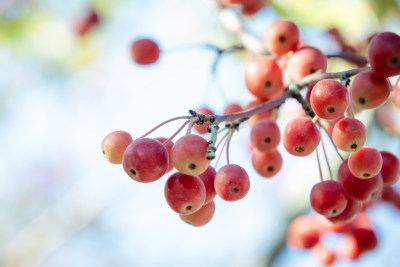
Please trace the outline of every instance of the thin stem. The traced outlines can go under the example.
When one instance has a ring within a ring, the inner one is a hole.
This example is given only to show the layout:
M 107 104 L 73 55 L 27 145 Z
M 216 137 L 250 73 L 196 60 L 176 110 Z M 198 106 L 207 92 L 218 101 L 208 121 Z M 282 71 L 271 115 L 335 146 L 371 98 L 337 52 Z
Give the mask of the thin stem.
M 170 138 L 163 143 L 165 147 L 177 134 L 178 134 L 182 131 L 185 126 L 191 121 L 189 120 L 187 120 Z
M 228 138 L 226 149 L 226 155 L 227 163 L 229 166 L 230 161 L 229 160 L 229 152 L 230 142 L 233 134 L 233 130 L 231 131 L 230 132 Z
M 331 136 L 329 134 L 325 127 L 322 127 L 323 129 L 326 133 L 329 138 L 329 139 L 338 155 L 341 159 L 343 161 L 345 160 L 341 154 L 340 153 L 338 149 L 334 143 Z
M 156 126 L 140 137 L 137 139 L 143 138 L 150 134 L 162 126 L 173 121 L 181 119 L 189 119 L 193 117 L 191 116 L 181 116 L 173 118 L 172 118 L 163 122 Z M 190 120 L 186 121 L 189 122 L 189 121 Z
M 313 123 L 316 124 L 318 122 L 319 116 L 315 115 L 312 120 Z
M 320 160 L 318 149 L 318 148 L 314 151 L 316 151 L 318 166 L 320 177 L 321 182 L 322 182 L 324 181 L 323 176 L 321 165 Z
M 216 146 L 218 147 L 222 141 L 223 139 L 224 141 L 222 148 L 221 148 L 215 163 L 214 167 L 216 170 L 217 165 L 222 154 L 223 150 L 226 145 L 228 140 L 229 140 L 229 138 L 225 138 L 229 135 L 229 132 L 225 134 L 218 145 Z
M 333 180 L 333 175 L 330 164 L 328 159 L 327 152 L 326 152 L 324 139 L 322 135 L 321 133 L 321 135 L 321 141 L 323 153 L 326 161 L 330 176 L 330 180 Z M 321 132 L 321 125 L 322 124 L 318 123 L 319 124 L 319 128 L 320 132 Z

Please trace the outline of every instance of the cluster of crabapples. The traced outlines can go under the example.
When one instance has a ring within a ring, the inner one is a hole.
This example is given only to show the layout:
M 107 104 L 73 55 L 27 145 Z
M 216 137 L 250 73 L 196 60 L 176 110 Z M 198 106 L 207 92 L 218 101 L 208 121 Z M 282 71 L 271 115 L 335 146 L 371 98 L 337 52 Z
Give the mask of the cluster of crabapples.
M 391 153 L 366 146 L 367 133 L 365 125 L 353 115 L 359 110 L 380 108 L 391 96 L 400 109 L 400 94 L 399 81 L 392 90 L 389 78 L 400 74 L 400 36 L 391 32 L 381 32 L 371 38 L 363 67 L 338 73 L 326 73 L 329 59 L 318 49 L 300 42 L 298 26 L 291 21 L 281 19 L 270 25 L 264 33 L 262 42 L 269 53 L 252 57 L 246 64 L 244 70 L 245 85 L 254 98 L 245 108 L 237 104 L 227 106 L 222 116 L 215 115 L 213 111 L 204 107 L 192 112 L 192 116 L 180 117 L 188 120 L 171 138 L 148 138 L 144 136 L 133 141 L 129 133 L 122 131 L 111 132 L 102 142 L 102 151 L 107 160 L 113 163 L 122 164 L 125 171 L 133 180 L 146 183 L 158 180 L 174 168 L 178 171 L 169 176 L 165 184 L 165 197 L 168 204 L 183 220 L 196 226 L 204 225 L 212 218 L 215 208 L 213 199 L 217 195 L 226 201 L 237 201 L 248 193 L 250 186 L 249 176 L 243 168 L 235 164 L 229 164 L 229 157 L 227 153 L 227 164 L 217 171 L 210 166 L 211 154 L 221 147 L 215 147 L 216 135 L 227 132 L 222 138 L 228 145 L 234 131 L 244 120 L 252 127 L 250 137 L 252 152 L 252 163 L 257 173 L 264 177 L 273 177 L 282 167 L 282 158 L 277 148 L 282 139 L 284 147 L 290 154 L 301 157 L 311 155 L 321 142 L 321 130 L 325 131 L 342 160 L 334 179 L 324 180 L 321 175 L 321 181 L 315 184 L 310 193 L 311 208 L 325 220 L 325 227 L 321 226 L 315 216 L 302 215 L 292 222 L 288 234 L 288 243 L 299 248 L 315 250 L 322 262 L 328 264 L 334 260 L 335 254 L 327 249 L 319 240 L 322 233 L 334 231 L 344 233 L 348 246 L 352 246 L 347 257 L 354 259 L 377 245 L 377 239 L 364 211 L 367 206 L 378 201 L 387 201 L 400 208 L 400 195 L 392 186 L 399 180 L 400 163 L 398 157 Z M 133 60 L 142 65 L 154 63 L 159 59 L 161 48 L 151 39 L 138 39 L 132 43 L 130 52 Z M 282 134 L 276 122 L 279 107 L 288 98 L 294 98 L 301 104 L 305 112 L 287 123 Z M 172 139 L 188 124 L 188 132 L 174 143 Z M 228 122 L 221 131 L 217 125 L 224 121 Z M 348 159 L 343 158 L 340 151 L 348 152 Z M 201 135 L 211 133 L 209 141 Z M 191 134 L 193 127 L 200 135 Z M 237 4 L 241 1 L 220 1 Z M 212 132 L 213 127 L 219 130 Z

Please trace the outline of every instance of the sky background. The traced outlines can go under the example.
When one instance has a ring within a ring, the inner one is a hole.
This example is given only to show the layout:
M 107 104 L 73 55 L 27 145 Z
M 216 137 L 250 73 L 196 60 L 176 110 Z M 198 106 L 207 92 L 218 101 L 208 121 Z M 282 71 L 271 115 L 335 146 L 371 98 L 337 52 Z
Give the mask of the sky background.
M 230 163 L 240 164 L 247 170 L 251 180 L 251 190 L 243 200 L 231 203 L 216 198 L 216 211 L 211 223 L 198 229 L 186 224 L 168 206 L 164 198 L 164 183 L 168 175 L 154 183 L 140 184 L 130 179 L 119 165 L 109 164 L 101 154 L 101 142 L 108 133 L 117 130 L 126 130 L 135 138 L 167 119 L 188 114 L 188 110 L 206 105 L 220 114 L 228 103 L 237 102 L 245 106 L 250 99 L 243 80 L 243 68 L 247 56 L 240 54 L 226 56 L 218 63 L 216 83 L 212 81 L 211 68 L 215 55 L 213 51 L 202 48 L 203 43 L 225 48 L 233 44 L 233 37 L 220 27 L 217 10 L 210 1 L 158 0 L 145 1 L 111 0 L 88 1 L 4 0 L 0 2 L 0 145 L 3 149 L 0 158 L 0 263 L 5 266 L 81 267 L 92 266 L 262 266 L 265 258 L 280 238 L 288 217 L 293 213 L 307 207 L 310 188 L 319 180 L 315 155 L 297 159 L 279 147 L 284 160 L 281 172 L 272 179 L 261 178 L 252 168 L 248 139 L 250 128 L 244 125 L 233 137 L 230 150 Z M 399 20 L 389 12 L 383 20 L 374 13 L 374 6 L 368 1 L 287 1 L 273 1 L 274 7 L 265 8 L 252 18 L 246 18 L 246 25 L 259 38 L 267 26 L 279 17 L 290 15 L 301 27 L 301 39 L 328 53 L 335 52 L 338 48 L 324 31 L 329 25 L 339 27 L 353 42 L 363 40 L 377 30 L 392 30 L 399 33 Z M 370 210 L 380 241 L 378 248 L 355 263 L 344 260 L 334 266 L 396 266 L 400 238 L 399 213 L 385 204 Z M 163 52 L 159 61 L 154 65 L 143 67 L 134 64 L 129 56 L 129 44 L 138 37 L 151 37 L 158 41 Z M 73 33 L 74 24 L 93 4 L 98 11 L 102 20 L 99 26 L 82 39 Z M 320 266 L 310 253 L 284 249 L 273 266 Z M 399 154 L 400 146 L 398 138 L 376 131 L 370 132 L 368 143 Z M 279 124 L 282 128 L 288 120 L 297 114 L 297 105 L 290 100 L 282 108 Z M 172 135 L 182 122 L 176 122 L 161 128 L 152 137 Z M 326 243 L 334 249 L 339 245 L 339 236 L 326 237 Z M 330 153 L 332 163 L 337 164 L 337 156 Z M 339 63 L 334 63 L 333 68 L 344 67 Z M 224 156 L 218 167 L 226 163 Z

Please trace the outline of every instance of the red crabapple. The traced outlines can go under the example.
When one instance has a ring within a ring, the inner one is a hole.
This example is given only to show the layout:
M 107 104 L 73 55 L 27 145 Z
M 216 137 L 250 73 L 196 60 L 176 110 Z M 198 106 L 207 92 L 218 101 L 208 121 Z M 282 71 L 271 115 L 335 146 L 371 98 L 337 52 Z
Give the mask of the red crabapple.
M 124 131 L 114 131 L 109 134 L 103 139 L 101 147 L 102 147 L 102 152 L 106 160 L 112 163 L 117 164 L 122 164 L 123 155 L 126 149 L 133 140 L 130 134 Z
M 332 132 L 332 139 L 336 147 L 344 151 L 351 152 L 357 151 L 361 149 L 364 145 L 366 141 L 366 129 L 363 123 L 357 119 L 348 117 L 342 119 L 335 123 Z
M 299 30 L 296 24 L 289 20 L 280 19 L 269 25 L 263 35 L 263 42 L 266 48 L 272 53 L 278 55 L 283 55 L 296 48 L 299 40 Z
M 187 223 L 197 227 L 202 226 L 208 223 L 212 218 L 214 214 L 215 210 L 215 205 L 214 201 L 212 201 L 207 204 L 205 204 L 197 211 L 193 213 L 189 214 L 180 214 L 181 219 Z
M 205 139 L 197 135 L 191 134 L 190 135 L 186 135 L 177 140 L 172 149 L 171 154 L 171 160 L 175 168 L 179 171 L 186 174 L 193 175 L 198 175 L 205 171 L 209 167 L 210 161 L 206 159 L 206 151 L 209 144 Z
M 379 195 L 382 190 L 383 184 L 382 180 L 382 176 L 380 173 L 372 178 L 366 179 L 361 179 L 354 176 L 350 171 L 348 165 L 348 159 L 344 160 L 339 167 L 337 176 L 338 180 L 343 186 L 346 190 L 347 196 L 356 200 L 364 202 L 368 202 L 374 199 Z
M 250 134 L 251 144 L 257 149 L 264 152 L 270 152 L 276 149 L 280 141 L 280 131 L 278 126 L 274 120 L 268 119 L 262 119 L 257 122 L 253 127 Z
M 333 252 L 327 247 L 323 244 L 322 243 L 318 243 L 317 245 L 312 248 L 313 255 L 317 258 L 322 265 L 326 266 L 330 266 L 335 262 L 336 256 L 334 252 Z
M 80 36 L 82 36 L 86 34 L 92 30 L 95 26 L 99 24 L 100 20 L 100 18 L 98 14 L 95 10 L 91 10 L 87 15 L 76 23 L 75 28 L 75 33 Z
M 336 216 L 328 218 L 331 222 L 339 224 L 349 223 L 350 222 L 356 217 L 360 210 L 360 202 L 351 198 L 348 198 L 348 202 L 343 212 Z
M 142 38 L 144 39 L 138 39 L 133 42 L 130 48 L 130 51 L 131 57 L 137 64 L 144 65 L 152 64 L 158 60 L 160 54 L 160 50 L 158 44 L 154 41 L 150 39 Z
M 207 166 L 209 167 L 202 173 L 197 176 L 203 181 L 206 191 L 206 195 L 205 204 L 206 204 L 212 201 L 216 195 L 216 190 L 215 192 L 214 184 L 216 173 L 215 169 L 211 166 Z
M 348 107 L 349 103 L 349 95 L 346 87 L 341 83 L 335 80 L 329 79 L 325 79 L 316 83 L 312 90 L 310 99 L 310 103 L 313 110 L 319 117 L 324 119 L 331 120 L 336 118 L 340 116 L 345 112 Z
M 374 148 L 370 147 L 363 147 L 358 151 L 351 153 L 348 159 L 348 166 L 351 173 L 358 178 L 364 179 L 368 179 L 377 175 L 378 175 L 381 170 L 382 166 L 382 157 L 378 150 Z
M 374 37 L 368 47 L 368 60 L 371 65 L 372 69 L 379 75 L 384 77 L 388 77 L 393 76 L 400 74 L 400 36 L 395 33 L 391 32 L 381 32 Z
M 169 159 L 171 159 L 171 154 L 172 148 L 174 144 L 172 140 L 170 140 L 165 146 L 164 142 L 168 140 L 168 138 L 162 137 L 161 137 L 154 138 L 161 142 L 166 148 L 168 152 Z M 169 165 L 167 170 L 166 173 L 170 172 L 174 167 L 171 160 L 169 160 Z
M 400 108 L 400 77 L 396 82 L 392 89 L 393 90 L 392 99 L 392 100 L 396 107 Z
M 326 181 L 320 182 L 314 185 L 311 191 L 310 196 L 310 200 L 312 208 L 318 213 L 323 215 L 328 218 L 336 216 L 342 213 L 346 207 L 348 200 L 345 189 L 339 182 L 332 180 L 328 180 Z
M 204 184 L 199 177 L 176 172 L 169 177 L 165 185 L 164 191 L 166 200 L 171 209 L 180 214 L 190 214 L 195 212 L 199 210 L 203 205 L 205 200 L 206 194 L 206 190 Z
M 363 109 L 369 109 L 376 108 L 382 105 L 388 98 L 390 94 L 390 90 L 391 86 L 387 78 L 382 77 L 372 71 L 364 71 L 357 74 L 354 78 L 350 86 L 349 92 L 352 103 L 357 107 Z
M 282 72 L 275 59 L 269 56 L 259 56 L 251 59 L 246 63 L 245 68 L 245 82 L 247 87 L 252 94 L 261 99 L 267 98 L 269 97 L 278 91 L 283 87 Z
M 307 249 L 311 248 L 316 245 L 319 241 L 320 237 L 320 233 L 319 232 L 318 227 L 314 219 L 310 216 L 302 215 L 294 219 L 290 224 L 287 232 L 286 239 L 287 242 L 290 246 L 301 249 Z
M 282 164 L 282 159 L 281 155 L 278 150 L 275 150 L 271 152 L 263 152 L 256 150 L 258 149 L 253 149 L 252 152 L 252 164 L 257 173 L 264 177 L 271 177 L 275 175 L 280 171 Z
M 320 141 L 321 137 L 318 129 L 310 118 L 299 117 L 292 120 L 286 125 L 283 135 L 283 143 L 288 152 L 293 155 L 298 156 L 306 156 L 312 153 L 317 147 Z
M 166 148 L 158 141 L 154 139 L 146 138 L 142 138 L 134 141 L 128 146 L 124 154 L 123 159 L 123 167 L 126 173 L 133 179 L 139 182 L 151 182 L 156 180 L 162 177 L 165 173 L 168 168 L 169 163 L 168 152 Z
M 381 171 L 383 182 L 384 185 L 387 186 L 395 184 L 398 181 L 400 173 L 400 162 L 397 156 L 389 152 L 385 151 L 381 151 L 380 153 L 382 157 L 382 166 Z
M 238 165 L 233 164 L 229 164 L 224 166 L 220 168 L 216 175 L 214 185 L 216 191 L 219 196 L 223 199 L 227 201 L 235 201 L 241 199 L 248 193 L 250 186 L 250 181 L 247 172 L 243 168 Z
M 303 46 L 295 52 L 289 59 L 287 63 L 287 69 L 290 76 L 294 81 L 296 81 L 302 78 L 320 70 L 323 72 L 325 72 L 327 68 L 327 59 L 325 55 L 318 49 L 313 47 L 307 46 Z

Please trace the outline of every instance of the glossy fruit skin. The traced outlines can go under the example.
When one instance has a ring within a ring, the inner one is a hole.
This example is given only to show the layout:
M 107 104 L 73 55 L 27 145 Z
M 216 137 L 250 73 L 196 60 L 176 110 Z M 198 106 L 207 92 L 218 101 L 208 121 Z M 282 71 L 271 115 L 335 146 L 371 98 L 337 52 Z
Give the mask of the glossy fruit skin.
M 354 78 L 350 86 L 350 94 L 351 102 L 357 107 L 363 109 L 369 109 L 376 108 L 382 105 L 388 98 L 390 94 L 390 90 L 391 86 L 387 78 L 382 77 L 372 71 L 364 71 L 357 74 Z
M 168 139 L 169 138 L 161 137 L 154 138 L 162 143 L 166 148 L 168 152 L 169 159 L 171 159 L 171 154 L 172 148 L 174 144 L 173 141 L 169 141 L 165 146 L 164 141 L 165 143 Z M 174 167 L 171 160 L 169 160 L 169 165 L 167 171 L 166 169 L 166 173 L 170 172 Z
M 310 103 L 313 110 L 319 117 L 325 119 L 330 120 L 335 119 L 342 115 L 348 107 L 349 103 L 349 95 L 346 87 L 338 81 L 330 79 L 325 79 L 316 83 L 312 90 L 310 98 Z
M 132 60 L 135 62 L 140 65 L 148 65 L 156 62 L 158 59 L 160 55 L 160 50 L 158 44 L 154 41 L 150 39 L 144 38 L 142 39 L 138 39 L 133 42 L 130 48 L 130 52 Z
M 394 184 L 399 180 L 400 170 L 400 162 L 397 156 L 392 153 L 385 151 L 381 151 L 380 153 L 382 157 L 382 165 L 381 172 L 384 186 L 389 186 Z
M 123 167 L 126 173 L 133 179 L 139 182 L 152 182 L 162 177 L 165 173 L 168 168 L 169 164 L 168 152 L 166 148 L 158 141 L 154 139 L 146 138 L 142 138 L 134 141 L 128 146 L 124 154 L 123 159 Z
M 208 203 L 203 205 L 199 210 L 193 213 L 189 214 L 180 214 L 181 219 L 187 223 L 193 225 L 191 226 L 199 227 L 204 225 L 208 223 L 212 218 L 214 214 L 215 210 L 215 205 L 214 201 L 212 201 Z
M 344 151 L 350 152 L 354 152 L 360 150 L 364 145 L 366 141 L 367 135 L 366 129 L 363 123 L 357 119 L 348 117 L 342 119 L 335 123 L 332 132 L 332 139 L 335 145 L 340 149 Z
M 280 170 L 282 166 L 282 157 L 278 150 L 275 150 L 271 152 L 263 152 L 256 150 L 258 149 L 253 149 L 252 152 L 252 164 L 257 173 L 264 177 L 270 178 L 277 174 Z
M 221 198 L 227 201 L 235 201 L 243 198 L 248 193 L 250 186 L 250 181 L 247 172 L 243 168 L 238 165 L 233 164 L 229 164 L 224 166 L 218 170 L 215 179 L 214 186 L 217 193 Z
M 382 190 L 383 185 L 382 178 L 381 174 L 368 179 L 361 179 L 354 176 L 350 171 L 348 167 L 348 159 L 344 160 L 338 170 L 338 181 L 342 184 L 346 191 L 348 197 L 352 198 L 356 200 L 364 202 L 368 202 L 378 197 Z
M 373 177 L 379 174 L 381 170 L 382 166 L 382 157 L 379 151 L 374 148 L 365 146 L 358 151 L 351 153 L 348 159 L 348 166 L 351 173 L 358 178 L 363 179 L 368 179 Z
M 310 154 L 315 150 L 319 143 L 321 138 L 318 128 L 314 124 L 311 119 L 307 118 L 300 117 L 292 120 L 287 124 L 284 130 L 283 137 L 283 143 L 288 152 L 293 155 L 298 156 L 306 156 Z
M 204 205 L 209 203 L 213 200 L 216 195 L 216 190 L 215 192 L 214 183 L 216 174 L 216 170 L 211 166 L 207 166 L 209 167 L 202 173 L 197 176 L 203 181 L 206 189 L 206 197 Z
M 253 146 L 257 149 L 264 152 L 271 152 L 276 149 L 280 142 L 280 131 L 278 126 L 276 122 L 270 119 L 262 119 L 257 122 L 253 127 L 250 134 L 250 139 Z
M 171 175 L 168 179 L 165 185 L 164 192 L 166 200 L 171 209 L 180 214 L 191 214 L 199 210 L 203 206 L 206 196 L 206 190 L 204 184 L 199 177 L 185 174 L 178 172 Z
M 297 46 L 299 39 L 299 34 L 300 36 L 299 30 L 296 24 L 289 20 L 279 19 L 273 23 L 269 26 L 268 26 L 263 35 L 263 42 L 266 48 L 272 53 L 276 55 L 282 55 L 287 53 L 290 51 L 294 50 Z
M 299 80 L 304 77 L 320 70 L 323 72 L 325 72 L 327 68 L 327 59 L 325 55 L 318 49 L 313 47 L 308 46 L 304 46 L 299 49 L 295 51 L 295 52 L 289 59 L 287 63 L 287 67 L 290 77 L 295 81 Z
M 174 166 L 178 171 L 190 175 L 198 175 L 205 171 L 209 167 L 210 161 L 206 159 L 206 151 L 208 146 L 208 142 L 203 138 L 197 135 L 191 134 L 190 135 L 186 135 L 177 140 L 172 149 L 171 154 L 171 159 Z
M 379 75 L 383 77 L 389 77 L 394 76 L 400 74 L 400 36 L 392 32 L 381 32 L 374 37 L 371 41 L 368 47 L 368 60 L 371 65 L 373 71 Z
M 133 141 L 132 137 L 131 136 L 128 132 L 122 131 L 114 131 L 109 134 L 103 139 L 101 147 L 102 147 L 102 152 L 107 161 L 108 161 L 114 164 L 122 164 L 123 155 L 126 149 Z
M 349 223 L 350 222 L 356 217 L 360 210 L 360 202 L 351 198 L 348 198 L 348 202 L 343 212 L 336 216 L 328 218 L 331 222 L 339 224 Z
M 269 56 L 259 56 L 251 59 L 246 63 L 245 68 L 245 74 L 244 74 L 246 86 L 252 94 L 261 99 L 267 98 L 269 97 L 278 91 L 283 87 L 282 72 L 275 59 Z
M 328 218 L 336 216 L 343 212 L 348 202 L 348 198 L 345 190 L 343 186 L 339 182 L 332 180 L 328 180 L 326 181 L 320 182 L 314 185 L 311 191 L 310 196 L 310 200 L 312 208 L 318 213 Z

